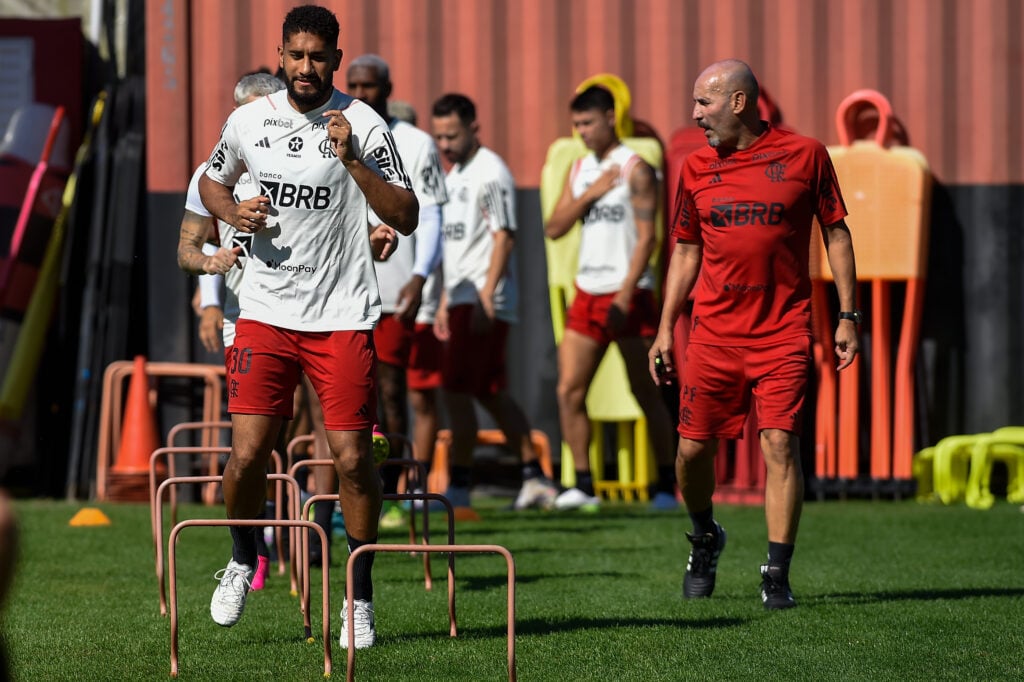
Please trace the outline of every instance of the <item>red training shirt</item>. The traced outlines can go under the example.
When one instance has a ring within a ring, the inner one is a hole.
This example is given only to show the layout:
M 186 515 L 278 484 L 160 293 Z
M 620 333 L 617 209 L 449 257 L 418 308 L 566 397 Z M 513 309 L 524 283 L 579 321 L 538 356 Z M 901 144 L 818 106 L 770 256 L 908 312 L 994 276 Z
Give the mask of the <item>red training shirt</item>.
M 676 240 L 696 241 L 703 245 L 702 269 L 693 293 L 694 303 L 690 342 L 729 346 L 762 345 L 811 334 L 809 256 L 810 233 L 815 215 L 823 226 L 836 223 L 847 215 L 832 162 L 824 145 L 814 139 L 770 127 L 750 147 L 721 156 L 710 145 L 689 154 L 681 170 L 672 233 Z

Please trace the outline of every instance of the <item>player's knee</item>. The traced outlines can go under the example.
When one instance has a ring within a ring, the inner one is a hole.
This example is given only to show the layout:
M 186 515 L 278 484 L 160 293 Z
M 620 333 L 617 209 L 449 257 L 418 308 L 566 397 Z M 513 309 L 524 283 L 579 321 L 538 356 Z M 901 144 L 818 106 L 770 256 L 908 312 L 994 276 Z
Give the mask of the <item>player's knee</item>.
M 361 453 L 357 448 L 346 448 L 340 452 L 334 453 L 335 469 L 340 479 L 347 481 L 352 481 L 357 480 L 363 475 L 368 466 L 372 468 L 372 453 Z
M 701 441 L 680 437 L 677 452 L 676 459 L 677 463 L 686 466 L 691 465 L 706 459 L 713 459 L 717 445 L 711 441 Z
M 577 411 L 581 409 L 585 409 L 585 399 L 587 391 L 587 387 L 563 382 L 559 382 L 556 389 L 556 394 L 560 409 Z
M 256 446 L 248 446 L 243 443 L 234 443 L 230 456 L 231 466 L 227 469 L 233 469 L 241 476 L 250 471 L 263 465 L 263 467 L 270 454 L 263 455 Z M 228 473 L 226 469 L 225 476 Z
M 760 435 L 761 445 L 766 465 L 789 466 L 798 461 L 798 440 L 795 435 L 780 429 L 764 429 Z

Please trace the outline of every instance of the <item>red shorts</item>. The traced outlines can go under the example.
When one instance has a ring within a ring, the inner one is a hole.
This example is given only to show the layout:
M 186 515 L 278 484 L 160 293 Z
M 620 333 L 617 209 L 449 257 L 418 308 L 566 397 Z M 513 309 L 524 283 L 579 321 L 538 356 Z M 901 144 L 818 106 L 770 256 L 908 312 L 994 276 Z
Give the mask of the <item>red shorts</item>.
M 636 289 L 631 299 L 624 326 L 615 336 L 609 330 L 608 315 L 615 294 L 591 294 L 576 287 L 575 297 L 567 313 L 566 328 L 592 339 L 602 346 L 606 346 L 617 338 L 652 338 L 656 336 L 660 313 L 657 307 L 652 290 Z
M 404 323 L 395 314 L 383 314 L 373 333 L 374 343 L 377 350 L 378 361 L 404 368 L 408 366 L 413 339 L 414 327 L 412 322 Z
M 505 321 L 495 320 L 489 330 L 481 334 L 471 331 L 471 322 L 475 305 L 467 304 L 448 308 L 450 337 L 443 347 L 441 371 L 444 389 L 459 393 L 466 393 L 476 396 L 493 396 L 508 385 L 505 370 L 506 345 L 509 326 Z
M 435 389 L 441 386 L 442 345 L 433 333 L 433 324 L 416 323 L 407 369 L 407 385 L 409 389 L 423 391 Z
M 781 429 L 798 435 L 802 428 L 802 413 L 811 364 L 811 337 L 796 337 L 767 346 L 731 347 L 689 343 L 685 350 L 681 378 L 681 395 L 678 432 L 684 437 L 699 441 L 713 438 L 734 439 L 741 436 L 752 397 L 756 405 L 757 429 Z
M 240 319 L 237 324 L 235 342 L 227 356 L 228 411 L 233 414 L 250 414 L 291 418 L 293 414 L 293 395 L 302 370 L 307 374 L 322 404 L 326 430 L 345 431 L 367 429 L 376 423 L 376 356 L 371 331 L 304 332 L 279 328 L 256 321 Z

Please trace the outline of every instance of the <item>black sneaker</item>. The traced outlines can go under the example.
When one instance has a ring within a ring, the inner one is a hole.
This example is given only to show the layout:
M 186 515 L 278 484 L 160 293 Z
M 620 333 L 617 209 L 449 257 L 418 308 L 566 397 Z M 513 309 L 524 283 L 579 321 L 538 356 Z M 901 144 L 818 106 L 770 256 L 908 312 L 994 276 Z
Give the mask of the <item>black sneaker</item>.
M 683 598 L 699 598 L 712 596 L 715 585 L 717 563 L 720 555 L 726 544 L 726 531 L 715 521 L 715 532 L 698 535 L 686 534 L 692 546 L 689 556 L 683 583 Z
M 760 568 L 762 578 L 761 593 L 763 603 L 765 610 L 777 610 L 795 607 L 796 603 L 789 585 L 788 574 L 788 567 L 777 565 L 763 564 Z

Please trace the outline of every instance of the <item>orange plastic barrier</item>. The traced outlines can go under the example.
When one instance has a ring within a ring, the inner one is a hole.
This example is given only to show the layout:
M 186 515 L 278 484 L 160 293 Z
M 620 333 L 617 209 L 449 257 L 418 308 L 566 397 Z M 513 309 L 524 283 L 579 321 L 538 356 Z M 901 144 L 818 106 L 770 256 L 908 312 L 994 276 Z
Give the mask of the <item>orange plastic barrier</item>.
M 839 104 L 836 119 L 841 145 L 829 148 L 849 212 L 847 222 L 853 236 L 859 283 L 870 291 L 870 304 L 863 332 L 870 329 L 870 425 L 869 470 L 862 470 L 859 444 L 861 377 L 856 365 L 837 376 L 832 343 L 837 311 L 830 309 L 828 285 L 832 278 L 821 238 L 813 237 L 811 267 L 814 279 L 815 357 L 819 378 L 816 430 L 816 464 L 819 478 L 843 480 L 870 479 L 871 483 L 912 480 L 914 417 L 913 369 L 919 338 L 925 284 L 932 178 L 925 158 L 916 150 L 898 143 L 902 132 L 886 97 L 874 90 L 858 90 Z M 904 291 L 902 326 L 898 335 L 894 377 L 890 321 L 894 291 Z M 854 139 L 866 116 L 878 113 L 873 140 Z

